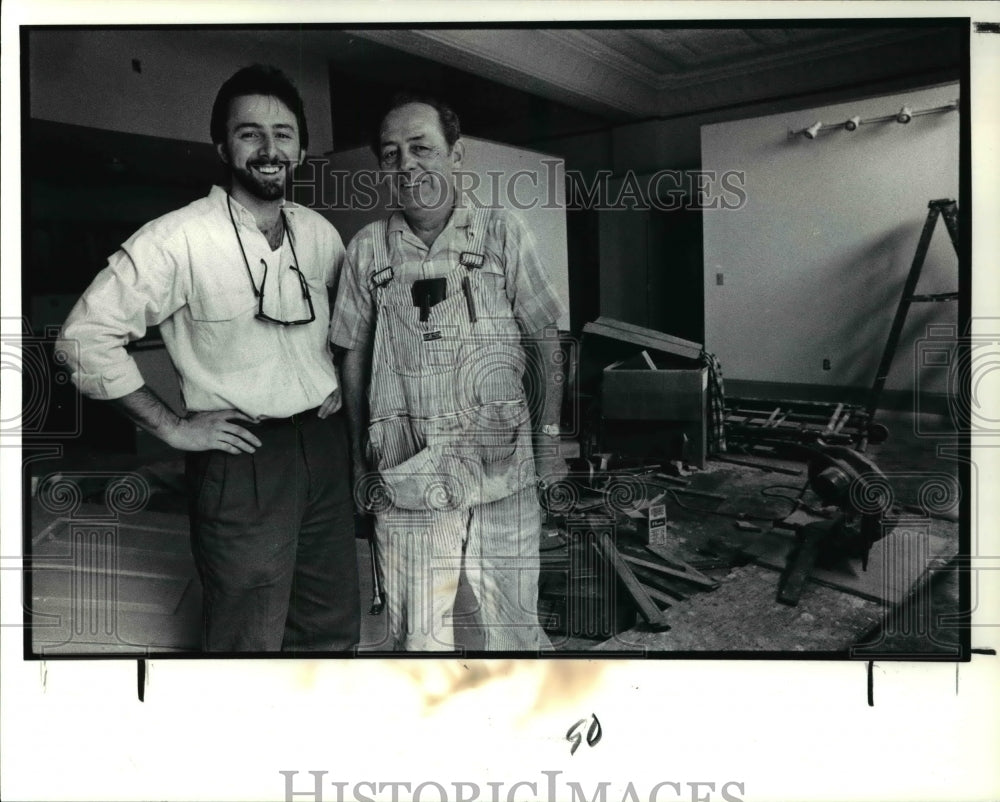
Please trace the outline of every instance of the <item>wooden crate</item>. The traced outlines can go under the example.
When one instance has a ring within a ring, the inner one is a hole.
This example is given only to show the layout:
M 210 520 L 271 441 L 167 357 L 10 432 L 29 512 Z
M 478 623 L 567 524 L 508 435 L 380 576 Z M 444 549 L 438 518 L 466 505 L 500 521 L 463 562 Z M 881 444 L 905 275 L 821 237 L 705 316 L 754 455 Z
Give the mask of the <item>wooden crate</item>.
M 604 371 L 602 386 L 602 450 L 642 457 L 687 461 L 700 467 L 705 465 L 707 445 L 706 431 L 708 371 L 705 367 L 686 369 L 653 369 L 637 366 L 635 359 L 611 364 Z

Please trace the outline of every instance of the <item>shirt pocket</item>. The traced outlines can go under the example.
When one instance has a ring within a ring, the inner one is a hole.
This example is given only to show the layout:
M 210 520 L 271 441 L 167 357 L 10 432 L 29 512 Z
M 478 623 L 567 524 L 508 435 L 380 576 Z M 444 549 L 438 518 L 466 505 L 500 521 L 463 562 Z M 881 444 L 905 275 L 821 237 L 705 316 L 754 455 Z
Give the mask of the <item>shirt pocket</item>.
M 471 271 L 471 282 L 476 301 L 477 315 L 476 329 L 478 334 L 487 336 L 491 335 L 503 339 L 520 340 L 520 332 L 513 314 L 511 302 L 506 293 L 506 276 L 501 265 L 488 255 L 482 267 Z
M 212 291 L 198 293 L 188 301 L 192 319 L 200 323 L 211 323 L 232 321 L 250 312 L 256 312 L 257 306 L 257 301 L 252 292 L 235 292 L 216 289 Z
M 189 301 L 190 325 L 188 334 L 193 360 L 199 369 L 214 377 L 239 373 L 245 377 L 241 380 L 245 386 L 252 386 L 258 380 L 253 375 L 274 356 L 262 347 L 267 344 L 266 332 L 261 329 L 271 324 L 255 320 L 257 302 L 249 290 L 245 294 L 216 292 L 211 294 L 202 294 Z
M 506 297 L 507 278 L 503 263 L 499 256 L 487 250 L 481 267 L 472 271 L 477 273 L 483 287 L 495 292 L 502 297 Z

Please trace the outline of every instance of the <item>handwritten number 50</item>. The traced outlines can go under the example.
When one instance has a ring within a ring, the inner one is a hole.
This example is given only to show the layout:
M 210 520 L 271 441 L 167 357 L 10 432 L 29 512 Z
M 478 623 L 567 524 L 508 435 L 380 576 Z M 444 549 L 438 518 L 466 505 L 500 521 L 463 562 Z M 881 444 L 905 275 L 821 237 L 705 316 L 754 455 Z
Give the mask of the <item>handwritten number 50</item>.
M 580 730 L 581 726 L 587 723 L 588 719 L 581 719 L 572 725 L 566 734 L 566 739 L 572 743 L 571 752 L 571 756 L 578 749 L 584 738 L 581 734 Z M 600 723 L 595 714 L 590 717 L 590 725 L 586 733 L 586 742 L 589 747 L 595 746 L 601 739 L 602 735 L 602 731 Z

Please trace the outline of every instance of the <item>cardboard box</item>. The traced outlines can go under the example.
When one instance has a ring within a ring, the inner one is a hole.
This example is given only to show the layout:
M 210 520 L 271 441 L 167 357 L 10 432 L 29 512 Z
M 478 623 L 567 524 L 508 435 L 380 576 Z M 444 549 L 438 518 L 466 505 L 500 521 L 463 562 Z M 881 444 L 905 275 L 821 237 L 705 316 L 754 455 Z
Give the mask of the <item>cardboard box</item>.
M 631 534 L 632 527 L 634 527 L 634 538 L 644 544 L 663 545 L 668 542 L 667 528 L 666 505 L 659 502 L 651 505 L 644 510 L 625 511 L 624 515 L 627 520 L 624 531 L 627 534 Z
M 702 364 L 702 345 L 654 330 L 605 317 L 584 325 L 583 359 L 581 363 L 581 387 L 600 399 L 600 438 L 602 450 L 655 461 L 680 460 L 703 467 L 706 459 L 708 370 Z M 588 372 L 582 369 L 585 362 L 592 366 Z
M 634 360 L 613 363 L 605 368 L 602 389 L 602 412 L 606 419 L 649 421 L 700 421 L 705 417 L 708 374 L 707 368 L 651 370 L 647 367 L 635 367 Z
M 686 369 L 650 369 L 643 359 L 630 359 L 607 366 L 604 371 L 601 394 L 602 422 L 602 449 L 642 457 L 682 460 L 703 468 L 706 460 L 707 436 L 706 432 L 708 371 L 705 367 Z
M 684 369 L 695 368 L 700 366 L 701 344 L 668 335 L 655 330 L 633 325 L 609 317 L 601 317 L 584 325 L 578 381 L 581 392 L 599 396 L 603 370 L 612 363 L 635 358 L 644 350 L 662 367 Z

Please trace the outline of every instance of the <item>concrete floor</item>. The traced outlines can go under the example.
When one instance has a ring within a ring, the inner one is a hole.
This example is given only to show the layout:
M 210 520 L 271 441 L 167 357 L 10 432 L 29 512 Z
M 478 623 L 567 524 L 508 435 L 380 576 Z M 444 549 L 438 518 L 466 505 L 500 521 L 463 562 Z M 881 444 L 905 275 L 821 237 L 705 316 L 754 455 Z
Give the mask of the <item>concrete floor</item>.
M 32 462 L 27 470 L 38 491 L 30 504 L 27 539 L 32 560 L 28 577 L 32 631 L 29 648 L 38 655 L 182 653 L 196 650 L 201 591 L 188 550 L 185 504 L 180 481 L 181 461 L 171 455 L 139 456 L 84 451 Z M 936 480 L 951 488 L 958 464 L 946 456 L 946 447 L 955 441 L 941 434 L 940 420 L 916 420 L 912 415 L 884 413 L 879 418 L 893 432 L 888 442 L 870 449 L 869 454 L 892 481 L 899 503 L 916 504 L 925 485 Z M 958 630 L 936 624 L 941 614 L 958 610 L 958 573 L 944 568 L 927 574 L 907 606 L 901 606 L 880 637 L 889 650 L 918 653 L 957 643 Z M 371 566 L 367 542 L 358 540 L 358 568 L 361 579 L 362 628 L 360 651 L 382 651 L 386 644 L 386 617 L 368 614 L 372 599 Z M 110 515 L 103 495 L 110 477 L 140 475 L 152 492 L 141 508 Z M 462 584 L 455 616 L 466 623 L 458 629 L 459 647 L 474 651 L 482 647 L 482 635 L 475 617 L 475 602 L 467 585 Z M 673 525 L 694 541 L 696 531 L 708 532 L 703 541 L 733 536 L 730 518 L 724 526 L 710 516 L 686 516 L 679 510 L 667 511 Z M 729 494 L 738 478 L 727 466 L 722 472 L 709 470 L 697 478 L 710 488 L 726 481 Z M 571 635 L 553 638 L 557 649 L 576 652 L 597 645 L 597 641 Z M 55 503 L 45 487 L 67 481 L 77 487 L 76 496 Z M 957 539 L 957 525 L 952 525 L 945 536 Z
M 32 505 L 32 569 L 27 574 L 30 596 L 31 650 L 40 656 L 98 654 L 184 653 L 199 650 L 201 587 L 188 548 L 188 524 L 185 512 L 161 508 L 173 506 L 169 499 L 160 499 L 144 510 L 112 522 L 104 504 L 83 503 L 71 518 L 55 515 L 36 500 Z M 389 649 L 386 615 L 372 613 L 373 587 L 370 551 L 367 541 L 357 540 L 357 567 L 360 579 L 361 629 L 359 652 L 377 652 Z M 474 617 L 475 602 L 467 585 L 463 583 L 455 610 L 474 620 L 457 629 L 461 648 L 482 649 L 482 637 Z

